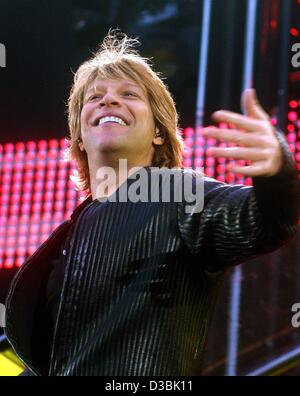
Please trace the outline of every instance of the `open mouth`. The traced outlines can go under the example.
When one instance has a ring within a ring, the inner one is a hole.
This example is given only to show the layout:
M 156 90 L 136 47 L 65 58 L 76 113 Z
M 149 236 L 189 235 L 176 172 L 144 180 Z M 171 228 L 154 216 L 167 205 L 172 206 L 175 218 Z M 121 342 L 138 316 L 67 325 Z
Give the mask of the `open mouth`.
M 104 116 L 106 117 L 101 117 L 96 120 L 94 124 L 96 125 L 94 126 L 99 126 L 108 123 L 112 123 L 123 126 L 127 126 L 128 124 L 122 118 L 115 116 Z

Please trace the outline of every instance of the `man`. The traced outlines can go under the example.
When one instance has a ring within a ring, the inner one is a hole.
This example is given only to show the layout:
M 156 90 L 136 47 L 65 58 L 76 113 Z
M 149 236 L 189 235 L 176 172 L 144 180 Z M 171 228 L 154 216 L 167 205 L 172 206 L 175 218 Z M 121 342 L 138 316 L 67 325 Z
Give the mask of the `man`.
M 283 136 L 273 129 L 268 117 L 258 103 L 253 90 L 245 91 L 242 101 L 246 116 L 221 110 L 214 115 L 215 120 L 229 123 L 236 127 L 230 129 L 208 128 L 204 135 L 236 143 L 236 147 L 211 149 L 211 155 L 251 161 L 249 166 L 231 166 L 231 171 L 253 177 L 254 187 L 232 186 L 204 177 L 204 206 L 202 211 L 195 210 L 187 211 L 188 200 L 165 202 L 138 202 L 101 200 L 130 189 L 137 169 L 151 175 L 151 167 L 181 168 L 183 143 L 178 132 L 178 118 L 173 99 L 166 86 L 143 57 L 131 48 L 136 42 L 125 35 L 120 39 L 110 31 L 97 54 L 78 68 L 69 100 L 70 158 L 75 160 L 78 168 L 77 186 L 87 192 L 87 198 L 74 212 L 70 220 L 63 223 L 22 267 L 14 279 L 7 299 L 6 334 L 12 346 L 33 375 L 67 376 L 74 375 L 198 375 L 209 323 L 224 270 L 247 259 L 275 250 L 292 238 L 297 230 L 299 211 L 299 185 L 296 169 Z M 105 168 L 113 169 L 117 176 L 99 195 L 99 170 Z M 128 174 L 119 170 L 119 159 L 128 163 Z M 193 187 L 199 182 L 192 172 Z

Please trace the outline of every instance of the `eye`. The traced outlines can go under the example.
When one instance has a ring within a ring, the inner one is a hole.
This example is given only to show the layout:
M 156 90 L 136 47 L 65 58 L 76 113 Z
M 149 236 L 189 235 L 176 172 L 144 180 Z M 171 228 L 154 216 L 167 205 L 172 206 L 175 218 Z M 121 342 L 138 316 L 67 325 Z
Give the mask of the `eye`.
M 91 96 L 90 96 L 87 101 L 91 101 L 96 100 L 102 97 L 101 96 L 100 94 L 95 94 Z
M 124 93 L 127 97 L 129 95 L 136 96 L 136 94 L 132 92 L 128 91 L 125 91 Z

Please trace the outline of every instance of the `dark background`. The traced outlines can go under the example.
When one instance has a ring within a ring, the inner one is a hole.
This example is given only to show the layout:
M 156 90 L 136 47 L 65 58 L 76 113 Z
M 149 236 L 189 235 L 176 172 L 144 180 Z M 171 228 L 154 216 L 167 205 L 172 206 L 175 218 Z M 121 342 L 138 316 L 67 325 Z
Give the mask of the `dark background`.
M 67 134 L 66 105 L 74 71 L 87 59 L 106 35 L 110 27 L 119 28 L 130 36 L 139 37 L 142 44 L 139 49 L 143 55 L 154 59 L 154 69 L 163 73 L 166 82 L 174 96 L 180 116 L 181 127 L 194 126 L 198 79 L 199 49 L 201 38 L 202 0 L 10 0 L 0 0 L 0 42 L 6 46 L 7 68 L 0 68 L 0 142 L 56 137 L 62 137 Z M 211 112 L 223 107 L 239 111 L 242 77 L 246 6 L 247 0 L 212 0 L 212 19 L 210 35 L 205 121 L 209 124 Z M 254 82 L 263 105 L 269 111 L 278 104 L 278 78 L 280 59 L 280 19 L 289 2 L 294 5 L 293 17 L 299 13 L 295 0 L 284 1 L 276 0 L 258 0 L 256 55 Z

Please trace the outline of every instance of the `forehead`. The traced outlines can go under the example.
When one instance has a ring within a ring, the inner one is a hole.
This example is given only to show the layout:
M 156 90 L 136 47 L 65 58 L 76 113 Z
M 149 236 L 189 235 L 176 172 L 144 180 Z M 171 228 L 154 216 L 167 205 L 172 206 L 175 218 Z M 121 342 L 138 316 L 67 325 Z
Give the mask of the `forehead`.
M 104 89 L 108 87 L 121 88 L 133 88 L 144 92 L 144 90 L 141 85 L 132 80 L 127 78 L 127 79 L 120 78 L 116 79 L 100 78 L 98 77 L 89 84 L 87 88 L 87 93 L 95 91 L 99 89 Z

